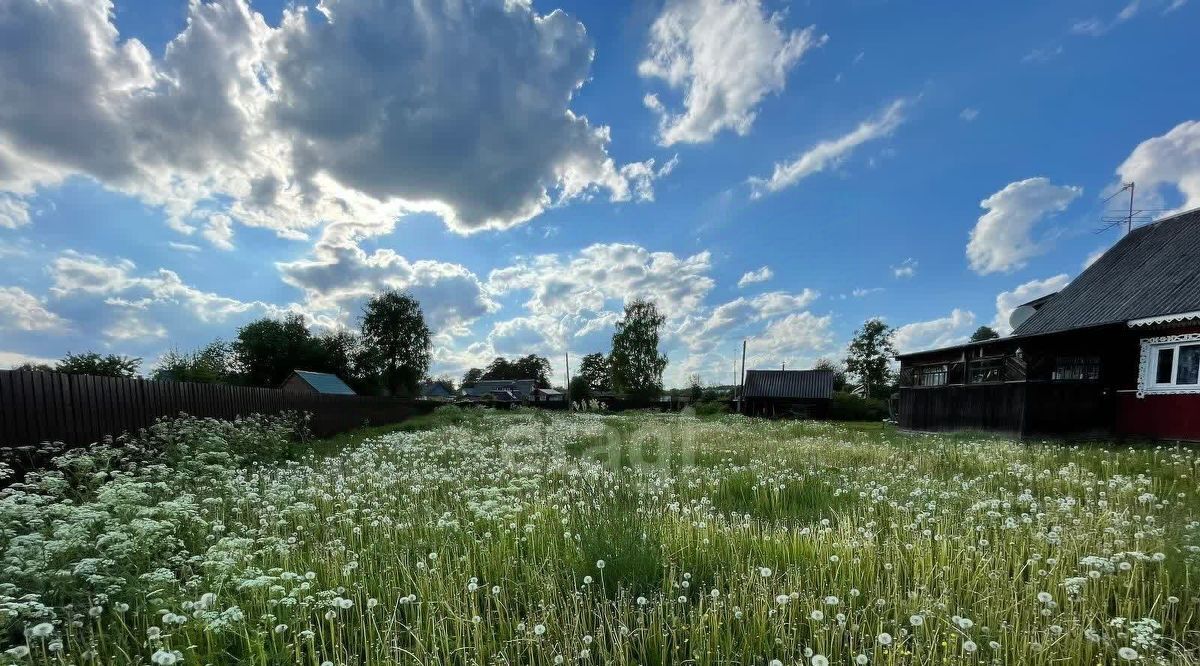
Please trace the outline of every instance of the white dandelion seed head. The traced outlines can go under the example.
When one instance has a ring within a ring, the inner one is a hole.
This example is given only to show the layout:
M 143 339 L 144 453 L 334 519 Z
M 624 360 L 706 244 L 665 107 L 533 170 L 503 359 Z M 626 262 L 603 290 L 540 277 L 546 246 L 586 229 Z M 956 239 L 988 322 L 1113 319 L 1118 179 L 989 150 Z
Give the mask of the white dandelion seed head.
M 29 631 L 30 636 L 40 639 L 48 637 L 53 634 L 54 630 L 53 624 L 46 622 L 42 622 L 32 627 Z

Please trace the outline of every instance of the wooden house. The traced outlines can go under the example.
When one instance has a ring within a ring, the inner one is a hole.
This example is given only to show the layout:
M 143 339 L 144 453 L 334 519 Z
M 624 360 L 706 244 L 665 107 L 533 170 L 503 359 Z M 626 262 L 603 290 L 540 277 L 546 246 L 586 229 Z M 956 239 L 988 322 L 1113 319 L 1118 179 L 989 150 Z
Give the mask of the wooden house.
M 741 402 L 742 414 L 771 417 L 820 418 L 827 417 L 834 390 L 834 373 L 829 370 L 748 370 L 745 376 Z
M 1020 306 L 1011 314 L 1012 336 L 999 339 L 901 355 L 898 419 L 902 427 L 918 431 L 991 430 L 1022 436 L 1108 436 L 1200 440 L 1200 208 L 1134 229 L 1061 291 Z

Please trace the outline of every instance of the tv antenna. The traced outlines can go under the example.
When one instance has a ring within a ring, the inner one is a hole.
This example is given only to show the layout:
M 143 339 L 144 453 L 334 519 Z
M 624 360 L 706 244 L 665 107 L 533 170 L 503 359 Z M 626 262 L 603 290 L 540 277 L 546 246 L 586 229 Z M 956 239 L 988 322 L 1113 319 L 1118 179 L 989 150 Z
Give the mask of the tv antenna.
M 1095 230 L 1096 235 L 1124 225 L 1127 235 L 1135 223 L 1141 224 L 1153 221 L 1156 213 L 1162 212 L 1166 209 L 1135 209 L 1134 203 L 1135 199 L 1135 182 L 1131 182 L 1123 183 L 1122 187 L 1104 200 L 1106 204 L 1124 192 L 1129 191 L 1129 201 L 1127 210 L 1118 210 L 1108 211 L 1102 218 L 1103 226 Z

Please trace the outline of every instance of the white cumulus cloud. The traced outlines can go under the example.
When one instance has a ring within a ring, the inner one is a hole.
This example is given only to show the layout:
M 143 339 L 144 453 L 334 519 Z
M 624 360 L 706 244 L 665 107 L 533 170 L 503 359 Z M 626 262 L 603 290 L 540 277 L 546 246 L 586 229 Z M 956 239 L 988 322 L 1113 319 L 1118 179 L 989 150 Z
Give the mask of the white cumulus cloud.
M 671 170 L 648 161 L 620 165 L 608 154 L 609 130 L 572 111 L 572 97 L 588 78 L 594 49 L 583 24 L 560 10 L 539 15 L 530 3 L 505 0 L 419 1 L 325 0 L 316 7 L 290 6 L 273 27 L 244 0 L 189 2 L 187 26 L 157 58 L 138 40 L 121 36 L 114 23 L 112 0 L 47 0 L 6 4 L 0 22 L 0 226 L 15 226 L 29 222 L 21 198 L 80 175 L 164 209 L 170 225 L 185 234 L 199 230 L 218 248 L 232 245 L 232 222 L 268 228 L 294 239 L 331 220 L 387 227 L 399 216 L 416 211 L 435 211 L 456 232 L 516 226 L 552 206 L 602 191 L 615 201 L 653 198 L 652 182 Z
M 68 321 L 46 308 L 44 301 L 19 287 L 0 287 L 0 330 L 39 331 L 63 333 L 68 327 Z
M 982 201 L 980 206 L 988 211 L 980 217 L 971 233 L 966 252 L 971 268 L 981 274 L 1011 271 L 1024 266 L 1029 259 L 1043 253 L 1047 248 L 1047 241 L 1033 237 L 1038 224 L 1049 217 L 1063 211 L 1083 193 L 1080 187 L 1054 185 L 1045 177 L 1036 177 L 1011 183 Z
M 1200 121 L 1193 120 L 1181 123 L 1163 135 L 1148 139 L 1139 144 L 1118 168 L 1117 173 L 1122 182 L 1134 181 L 1137 186 L 1137 192 L 1151 195 L 1159 200 L 1168 193 L 1174 196 L 1182 196 L 1183 200 L 1180 210 L 1200 207 Z
M 905 324 L 896 329 L 893 341 L 898 351 L 904 353 L 955 345 L 968 341 L 975 322 L 975 315 L 970 311 L 955 308 L 948 316 L 935 319 Z
M 651 25 L 647 57 L 639 64 L 639 73 L 645 78 L 662 80 L 671 90 L 683 95 L 683 108 L 677 111 L 661 101 L 657 95 L 647 94 L 643 103 L 660 117 L 659 140 L 663 145 L 708 142 L 725 129 L 741 135 L 748 133 L 755 119 L 758 105 L 767 95 L 781 92 L 785 87 L 787 74 L 809 50 L 824 45 L 828 36 L 818 34 L 814 26 L 790 31 L 784 28 L 782 14 L 767 12 L 760 0 L 667 0 L 660 14 Z

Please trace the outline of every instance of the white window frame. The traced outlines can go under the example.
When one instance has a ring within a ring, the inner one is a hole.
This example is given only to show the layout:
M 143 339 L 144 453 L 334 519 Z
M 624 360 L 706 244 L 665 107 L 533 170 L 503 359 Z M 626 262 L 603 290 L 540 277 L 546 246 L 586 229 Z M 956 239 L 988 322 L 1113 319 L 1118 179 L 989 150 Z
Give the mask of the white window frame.
M 1200 333 L 1141 339 L 1141 356 L 1137 394 L 1139 398 L 1149 395 L 1168 394 L 1200 394 L 1200 383 L 1193 385 L 1175 385 L 1180 347 L 1200 344 Z M 1171 384 L 1158 384 L 1154 381 L 1156 377 L 1159 351 L 1165 349 L 1173 349 L 1171 376 Z

